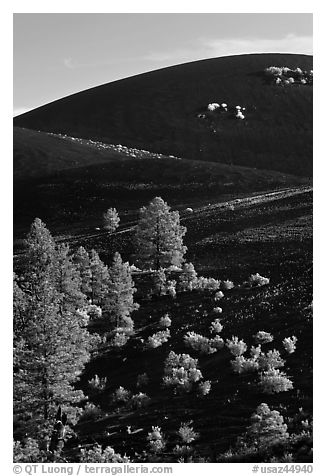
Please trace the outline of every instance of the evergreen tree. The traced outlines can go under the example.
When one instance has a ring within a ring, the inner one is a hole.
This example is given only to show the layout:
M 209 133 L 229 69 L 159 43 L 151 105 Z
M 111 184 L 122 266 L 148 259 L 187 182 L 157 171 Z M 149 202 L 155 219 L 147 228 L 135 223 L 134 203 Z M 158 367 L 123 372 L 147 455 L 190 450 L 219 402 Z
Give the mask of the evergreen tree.
M 158 296 L 160 296 L 164 294 L 166 294 L 166 289 L 167 279 L 164 268 L 160 268 L 153 276 L 154 286 L 155 291 Z
M 51 234 L 44 223 L 39 218 L 35 218 L 32 224 L 29 232 L 25 241 L 25 244 L 28 249 L 28 262 L 33 270 L 37 270 L 38 271 L 46 269 L 52 258 L 55 251 L 55 242 Z
M 180 274 L 179 283 L 179 287 L 180 291 L 184 292 L 185 291 L 192 291 L 196 283 L 197 279 L 197 273 L 192 263 L 184 263 L 182 267 L 182 271 Z
M 54 288 L 45 283 L 38 288 L 38 299 L 33 304 L 33 316 L 29 319 L 15 346 L 14 397 L 16 416 L 29 417 L 32 424 L 31 432 L 36 436 L 41 428 L 46 431 L 57 410 L 58 405 L 62 405 L 72 421 L 76 414 L 75 404 L 83 398 L 83 393 L 79 390 L 75 390 L 72 384 L 76 381 L 89 357 L 91 339 L 84 322 L 80 323 L 80 316 L 73 312 L 61 313 L 58 295 Z
M 37 217 L 32 224 L 29 232 L 25 241 L 25 244 L 27 251 L 25 258 L 25 267 L 24 277 L 26 282 L 29 286 L 29 292 L 33 292 L 33 287 L 38 285 L 40 281 L 49 277 L 48 269 L 54 259 L 55 251 L 55 241 L 44 223 Z
M 73 311 L 85 307 L 87 303 L 85 294 L 81 291 L 82 285 L 82 280 L 79 272 L 77 266 L 73 263 L 72 256 L 69 255 L 69 246 L 65 244 L 57 245 L 56 258 L 52 264 L 51 274 L 52 276 L 55 288 L 59 294 L 59 304 L 61 312 L 68 311 Z
M 265 403 L 261 403 L 257 408 L 255 413 L 251 416 L 251 423 L 247 433 L 248 438 L 253 444 L 258 446 L 259 448 L 266 447 L 288 438 L 287 426 L 284 422 L 283 416 L 277 410 L 270 410 L 269 406 Z
M 21 333 L 26 325 L 28 321 L 28 312 L 27 312 L 29 305 L 28 295 L 20 288 L 18 277 L 14 273 L 13 292 L 13 316 L 14 322 L 13 326 L 14 332 L 14 339 L 19 337 Z
M 102 307 L 102 304 L 107 291 L 109 275 L 107 266 L 101 261 L 98 254 L 95 250 L 91 250 L 90 257 L 90 289 L 91 289 L 90 293 L 92 304 L 96 304 Z
M 90 283 L 92 274 L 90 268 L 90 258 L 88 253 L 84 247 L 80 246 L 74 254 L 72 258 L 75 265 L 79 273 L 81 280 L 81 289 L 82 293 L 88 296 L 91 291 L 91 287 Z
M 108 312 L 112 321 L 116 323 L 116 328 L 121 327 L 129 329 L 133 329 L 133 322 L 130 316 L 131 312 L 139 308 L 138 304 L 134 303 L 133 295 L 136 291 L 133 280 L 132 279 L 130 267 L 128 262 L 123 262 L 120 255 L 117 251 L 114 255 L 112 265 L 108 270 L 108 275 L 107 288 L 103 306 L 104 311 Z
M 80 275 L 69 255 L 69 248 L 64 245 L 56 247 L 53 238 L 42 222 L 36 218 L 27 237 L 26 261 L 28 265 L 20 281 L 16 279 L 14 285 L 14 407 L 16 416 L 27 425 L 34 436 L 40 435 L 41 429 L 47 433 L 50 422 L 60 404 L 72 419 L 76 412 L 75 404 L 84 396 L 82 392 L 74 389 L 73 384 L 77 379 L 90 355 L 91 337 L 87 330 L 87 318 L 76 311 L 86 298 L 80 290 L 81 284 Z
M 143 269 L 150 268 L 158 269 L 168 267 L 171 265 L 180 266 L 183 261 L 183 256 L 187 249 L 183 244 L 183 237 L 186 232 L 186 228 L 180 225 L 180 219 L 178 211 L 170 211 L 170 208 L 162 198 L 157 197 L 152 200 L 148 206 L 140 208 L 140 215 L 138 224 L 136 228 L 135 242 L 136 246 L 136 258 L 138 263 Z
M 116 208 L 110 208 L 103 214 L 104 228 L 110 233 L 112 233 L 118 228 L 120 220 Z

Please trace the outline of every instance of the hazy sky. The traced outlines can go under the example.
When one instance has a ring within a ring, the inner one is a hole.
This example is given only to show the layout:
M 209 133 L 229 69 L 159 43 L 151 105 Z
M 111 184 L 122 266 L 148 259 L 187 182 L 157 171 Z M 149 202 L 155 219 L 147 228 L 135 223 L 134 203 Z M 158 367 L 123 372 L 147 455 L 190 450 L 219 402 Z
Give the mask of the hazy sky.
M 34 14 L 14 14 L 14 115 L 84 89 L 125 77 L 171 65 L 207 58 L 245 53 L 278 52 L 312 54 L 312 14 L 284 13 L 253 14 L 249 13 L 233 14 L 208 13 L 182 14 L 151 13 L 109 14 Z

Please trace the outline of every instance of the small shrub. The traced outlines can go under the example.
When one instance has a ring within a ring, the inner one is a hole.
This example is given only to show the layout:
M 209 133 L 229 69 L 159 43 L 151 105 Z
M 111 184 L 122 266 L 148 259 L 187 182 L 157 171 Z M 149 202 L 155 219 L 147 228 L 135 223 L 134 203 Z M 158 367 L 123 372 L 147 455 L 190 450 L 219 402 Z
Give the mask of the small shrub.
M 120 327 L 111 338 L 108 336 L 104 336 L 103 340 L 103 344 L 108 343 L 109 347 L 116 348 L 123 347 L 127 343 L 130 338 L 126 333 Z
M 219 350 L 224 347 L 224 340 L 218 335 L 214 336 L 216 337 L 210 339 L 209 341 L 209 345 L 213 348 L 217 350 Z
M 212 339 L 203 336 L 192 331 L 189 331 L 184 337 L 184 341 L 186 345 L 190 347 L 194 350 L 206 355 L 214 353 L 219 349 L 223 347 L 224 343 L 223 339 L 217 336 Z
M 204 277 L 200 276 L 202 277 L 198 277 L 195 284 L 194 289 L 201 291 L 215 291 L 219 289 L 220 285 L 220 281 L 213 278 L 208 278 Z
M 278 351 L 274 349 L 267 352 L 267 354 L 261 352 L 257 359 L 258 360 L 259 368 L 262 370 L 266 370 L 279 368 L 284 366 L 285 362 L 281 357 L 279 351 Z
M 213 308 L 212 312 L 216 314 L 221 314 L 222 312 L 222 308 L 220 307 L 217 307 Z
M 246 285 L 251 288 L 254 287 L 260 287 L 269 284 L 270 280 L 271 279 L 262 276 L 257 273 L 250 276 L 247 282 L 243 283 Z
M 224 295 L 222 291 L 217 291 L 214 296 L 214 300 L 217 301 L 218 301 L 224 297 Z
M 183 445 L 181 446 L 177 444 L 173 449 L 173 454 L 180 458 L 181 459 L 177 462 L 184 462 L 184 458 L 185 458 L 190 455 L 193 451 L 193 448 L 189 447 L 191 446 Z
M 219 319 L 215 319 L 215 320 L 211 322 L 210 331 L 210 332 L 214 334 L 218 334 L 222 331 L 223 327 Z
M 262 344 L 272 342 L 274 338 L 270 333 L 263 331 L 259 331 L 258 333 L 253 336 L 256 343 L 258 344 Z
M 233 360 L 230 361 L 233 372 L 240 374 L 244 372 L 243 365 L 243 364 L 246 359 L 242 356 L 238 356 Z
M 257 361 L 254 359 L 247 359 L 241 355 L 242 356 L 239 356 L 235 357 L 235 359 L 231 361 L 232 370 L 236 373 L 239 373 L 237 374 L 252 372 L 258 370 L 259 366 Z
M 170 369 L 174 367 L 184 367 L 185 369 L 189 369 L 196 368 L 198 361 L 197 359 L 193 359 L 189 354 L 176 354 L 174 351 L 170 351 L 170 352 L 165 362 L 165 367 L 166 369 Z
M 145 407 L 149 404 L 151 400 L 149 396 L 145 393 L 140 392 L 137 394 L 132 396 L 128 403 L 128 407 L 129 406 L 133 409 L 137 409 Z
M 170 331 L 171 330 L 167 329 L 165 330 L 159 331 L 151 336 L 149 336 L 146 344 L 146 348 L 151 349 L 153 349 L 159 347 L 163 344 L 167 342 L 171 336 L 170 335 Z
M 181 423 L 180 427 L 177 433 L 181 440 L 183 444 L 189 444 L 198 439 L 199 435 L 199 433 L 195 432 L 193 428 L 194 427 L 190 427 L 190 423 Z
M 92 403 L 87 402 L 83 411 L 79 419 L 79 422 L 94 421 L 96 421 L 100 419 L 103 415 L 103 413 L 99 406 L 97 406 Z
M 207 110 L 211 112 L 215 111 L 215 110 L 220 108 L 220 105 L 217 103 L 209 103 L 207 107 Z
M 79 461 L 82 463 L 129 463 L 130 459 L 126 456 L 122 456 L 118 453 L 116 453 L 112 447 L 108 446 L 104 449 L 98 443 L 91 448 L 87 449 L 81 449 L 80 454 Z
M 265 70 L 264 71 L 266 75 L 277 76 L 281 76 L 283 73 L 283 68 L 281 67 L 272 66 L 265 68 Z
M 250 350 L 251 357 L 254 359 L 257 359 L 261 353 L 261 346 L 260 344 L 256 347 L 252 346 Z
M 267 462 L 274 463 L 291 463 L 295 462 L 295 459 L 292 453 L 287 453 L 286 451 L 283 456 L 279 457 L 278 455 L 277 457 L 275 456 L 271 457 L 269 461 Z
M 178 271 L 178 272 L 182 270 L 183 269 L 179 266 L 175 265 L 171 265 L 166 268 L 169 271 Z
M 123 347 L 128 342 L 129 338 L 129 336 L 124 332 L 118 331 L 120 332 L 116 332 L 113 338 L 111 339 L 110 344 L 111 347 L 115 347 L 117 348 L 119 347 Z
M 245 118 L 244 114 L 240 111 L 237 111 L 236 116 L 235 114 L 235 118 L 243 120 L 244 118 L 245 120 Z
M 131 392 L 125 389 L 124 387 L 120 386 L 119 388 L 115 390 L 112 396 L 112 399 L 113 403 L 125 403 L 129 401 L 131 397 Z
M 176 280 L 168 280 L 166 284 L 166 293 L 172 297 L 173 299 L 175 298 L 177 293 L 176 290 Z
M 129 268 L 131 272 L 141 272 L 140 268 L 139 268 L 133 264 L 129 266 L 131 267 Z
M 163 377 L 163 383 L 166 387 L 171 386 L 175 387 L 175 392 L 180 392 L 180 393 L 184 392 L 188 393 L 193 389 L 193 384 L 197 382 L 202 379 L 202 375 L 201 371 L 195 368 L 187 370 L 181 367 L 182 368 L 175 368 L 171 369 L 170 375 Z
M 220 287 L 222 291 L 226 290 L 230 290 L 234 288 L 234 284 L 233 282 L 229 280 L 224 280 L 226 281 L 222 281 Z
M 282 342 L 283 345 L 285 350 L 290 354 L 294 352 L 296 349 L 297 338 L 294 336 L 286 338 L 284 338 L 284 340 Z
M 299 76 L 303 75 L 303 70 L 300 68 L 298 67 L 294 70 L 296 74 L 297 73 Z
M 163 434 L 161 432 L 161 428 L 157 426 L 153 426 L 151 432 L 149 432 L 147 437 L 148 443 L 150 450 L 151 451 L 155 453 L 159 453 L 164 450 L 164 449 L 166 445 Z
M 166 359 L 165 364 L 163 381 L 163 385 L 167 387 L 174 386 L 176 392 L 189 392 L 193 389 L 193 384 L 199 381 L 203 378 L 201 371 L 197 367 L 198 360 L 193 358 L 188 354 L 177 354 L 171 351 Z
M 147 386 L 149 382 L 149 378 L 146 372 L 142 374 L 139 374 L 137 377 L 137 381 L 136 386 L 139 387 Z
M 186 345 L 186 346 L 190 347 L 194 350 L 199 352 L 203 354 L 210 354 L 215 352 L 215 350 L 210 347 L 209 340 L 208 338 L 196 333 L 192 331 L 189 331 L 184 337 L 184 341 Z
M 171 326 L 172 322 L 170 318 L 168 313 L 165 314 L 165 315 L 160 318 L 159 322 L 159 326 L 164 329 L 165 328 L 167 328 Z
M 226 345 L 230 351 L 232 355 L 237 356 L 244 354 L 247 349 L 247 346 L 243 340 L 241 340 L 239 341 L 238 337 L 234 336 L 233 335 L 231 340 L 227 339 L 227 341 Z
M 199 396 L 205 396 L 209 394 L 211 390 L 211 381 L 207 380 L 206 381 L 200 382 L 199 382 L 198 386 L 198 390 L 197 392 Z
M 259 385 L 264 393 L 271 394 L 278 393 L 289 390 L 293 389 L 293 384 L 290 379 L 286 375 L 286 374 L 278 369 L 269 369 L 261 374 L 260 379 Z
M 92 379 L 88 381 L 89 387 L 93 390 L 101 392 L 101 391 L 105 390 L 105 389 L 107 385 L 107 377 L 100 378 L 97 374 L 92 378 Z

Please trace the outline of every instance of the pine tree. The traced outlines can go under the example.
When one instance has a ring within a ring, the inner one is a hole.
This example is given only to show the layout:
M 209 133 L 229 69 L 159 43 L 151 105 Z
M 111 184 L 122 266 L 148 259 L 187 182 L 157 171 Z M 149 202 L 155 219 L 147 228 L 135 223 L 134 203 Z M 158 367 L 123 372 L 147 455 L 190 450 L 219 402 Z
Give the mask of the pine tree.
M 102 307 L 102 304 L 107 291 L 109 275 L 107 266 L 101 261 L 98 254 L 95 250 L 91 250 L 90 257 L 90 274 L 91 272 L 90 281 L 90 287 L 91 291 L 90 293 L 92 304 L 96 304 Z
M 25 270 L 24 277 L 29 286 L 29 292 L 33 292 L 33 288 L 38 285 L 40 281 L 47 278 L 49 265 L 53 262 L 55 251 L 55 241 L 44 223 L 39 218 L 35 218 L 25 241 L 25 245 L 28 251 L 25 257 Z
M 73 263 L 72 256 L 69 255 L 69 246 L 64 244 L 57 246 L 56 257 L 52 265 L 51 274 L 53 278 L 55 288 L 59 294 L 60 298 L 59 303 L 61 312 L 68 311 L 76 311 L 76 310 L 84 307 L 87 303 L 85 294 L 81 291 L 82 285 L 82 280 L 79 272 L 77 266 Z
M 32 428 L 32 434 L 39 433 L 40 427 L 46 431 L 57 410 L 58 405 L 62 405 L 72 421 L 76 414 L 75 404 L 83 398 L 83 393 L 79 390 L 75 390 L 72 384 L 76 381 L 89 357 L 91 341 L 90 336 L 86 328 L 81 326 L 80 317 L 74 312 L 61 313 L 59 302 L 60 298 L 54 288 L 46 282 L 38 288 L 38 298 L 33 303 L 32 315 L 29 319 L 15 346 L 14 398 L 16 415 L 31 418 Z
M 148 206 L 140 208 L 140 215 L 138 224 L 136 228 L 135 242 L 136 246 L 136 258 L 139 265 L 143 268 L 153 268 L 157 270 L 171 266 L 171 265 L 180 266 L 183 261 L 183 256 L 187 249 L 183 244 L 183 237 L 186 232 L 186 228 L 180 225 L 180 219 L 178 211 L 170 211 L 170 208 L 162 198 L 157 197 L 152 200 Z
M 104 228 L 110 233 L 112 233 L 118 228 L 120 220 L 116 208 L 110 208 L 103 214 Z
M 13 326 L 14 332 L 14 339 L 18 337 L 21 333 L 26 325 L 28 320 L 28 315 L 27 311 L 29 304 L 28 296 L 21 288 L 19 284 L 19 279 L 14 273 L 13 290 L 13 316 L 14 322 Z
M 14 392 L 15 412 L 21 421 L 25 420 L 26 426 L 34 436 L 40 435 L 41 429 L 47 432 L 50 421 L 54 416 L 59 404 L 67 412 L 71 420 L 77 412 L 75 405 L 83 396 L 83 392 L 74 389 L 73 384 L 77 379 L 89 357 L 92 339 L 87 330 L 85 317 L 76 311 L 86 298 L 80 290 L 81 284 L 80 276 L 69 254 L 69 248 L 64 245 L 56 247 L 53 238 L 42 222 L 36 219 L 27 238 L 26 262 L 29 266 L 25 270 L 21 280 L 16 279 L 14 286 Z
M 39 273 L 40 269 L 45 270 L 51 260 L 55 251 L 55 242 L 51 234 L 44 223 L 39 218 L 35 218 L 32 224 L 29 232 L 25 241 L 25 244 L 28 249 L 28 262 L 31 268 Z
M 130 315 L 134 310 L 138 309 L 138 304 L 134 303 L 133 296 L 136 291 L 133 280 L 132 279 L 130 267 L 128 262 L 123 262 L 120 254 L 117 252 L 114 254 L 112 266 L 108 270 L 108 275 L 107 288 L 103 306 L 104 311 L 108 312 L 112 321 L 116 323 L 117 328 L 121 327 L 126 328 L 131 330 L 133 327 L 133 322 Z
M 181 292 L 188 291 L 192 291 L 195 286 L 197 279 L 197 272 L 196 272 L 193 264 L 191 263 L 184 263 L 182 267 L 182 272 L 180 273 L 179 284 L 179 288 Z
M 90 258 L 88 252 L 81 245 L 73 255 L 72 259 L 79 273 L 81 280 L 81 289 L 82 293 L 88 296 L 91 291 L 90 283 L 92 274 L 90 268 Z
M 272 444 L 288 438 L 287 426 L 284 422 L 283 416 L 277 410 L 270 410 L 269 406 L 265 403 L 261 403 L 257 408 L 255 413 L 251 416 L 251 424 L 247 431 L 248 438 L 252 440 L 253 443 L 259 447 L 267 447 Z
M 155 291 L 158 296 L 160 296 L 164 294 L 166 294 L 166 289 L 167 279 L 164 268 L 160 268 L 153 276 L 154 286 Z

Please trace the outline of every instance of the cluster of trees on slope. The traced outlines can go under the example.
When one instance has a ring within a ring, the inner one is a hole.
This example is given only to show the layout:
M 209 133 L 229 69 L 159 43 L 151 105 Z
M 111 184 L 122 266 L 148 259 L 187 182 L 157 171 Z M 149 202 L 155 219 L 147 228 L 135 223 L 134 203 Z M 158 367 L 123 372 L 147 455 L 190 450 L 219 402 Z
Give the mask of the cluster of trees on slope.
M 50 427 L 57 412 L 58 406 L 62 406 L 69 417 L 70 421 L 76 421 L 78 411 L 75 405 L 83 398 L 82 392 L 75 390 L 73 385 L 90 356 L 92 339 L 87 329 L 87 320 L 77 312 L 86 302 L 86 297 L 81 291 L 81 279 L 74 266 L 67 246 L 63 245 L 56 246 L 52 237 L 42 222 L 36 218 L 26 241 L 27 251 L 24 272 L 19 278 L 15 276 L 14 285 L 14 408 L 18 434 L 20 433 L 49 440 L 50 434 Z
M 95 249 L 88 253 L 82 246 L 73 253 L 67 245 L 57 245 L 42 221 L 36 218 L 27 237 L 25 261 L 22 273 L 14 278 L 14 401 L 15 423 L 15 460 L 25 462 L 59 460 L 67 422 L 69 431 L 78 420 L 87 399 L 81 390 L 76 390 L 75 385 L 87 362 L 105 345 L 124 345 L 133 332 L 134 323 L 131 316 L 138 306 L 134 301 L 135 288 L 129 263 L 124 263 L 119 253 L 115 253 L 111 267 L 104 265 Z M 176 267 L 181 270 L 178 286 L 180 291 L 204 290 L 217 291 L 221 283 L 217 280 L 198 277 L 192 264 L 184 262 L 185 247 L 182 239 L 187 229 L 180 225 L 179 213 L 171 211 L 167 204 L 157 196 L 149 205 L 140 209 L 140 217 L 135 234 L 136 262 L 143 270 L 154 269 L 160 294 L 166 285 L 164 274 L 166 268 Z M 129 461 L 109 447 L 105 449 L 98 446 L 79 455 L 81 461 L 104 462 L 118 462 Z M 168 328 L 148 338 L 148 348 L 155 348 L 168 340 L 170 334 Z M 89 321 L 93 319 L 102 320 L 104 332 L 101 336 L 90 332 Z M 118 225 L 117 212 L 107 214 L 109 232 L 114 231 Z M 186 454 L 180 449 L 176 454 L 180 461 L 190 461 L 193 456 L 192 450 Z M 148 460 L 164 460 L 164 456 L 156 449 Z M 106 381 L 97 377 L 93 382 L 94 388 L 106 386 Z M 210 381 L 201 383 L 204 395 L 210 392 Z M 232 289 L 233 283 L 225 280 L 223 289 Z M 218 332 L 223 327 L 216 321 L 213 330 Z M 163 328 L 171 326 L 171 319 L 165 319 Z M 224 296 L 219 290 L 215 295 L 215 301 Z M 147 395 L 140 393 L 134 399 Z M 261 281 L 261 276 L 258 285 L 267 284 Z M 221 308 L 216 308 L 216 312 L 222 312 Z M 196 335 L 196 341 L 203 336 Z M 149 433 L 149 447 L 152 440 Z M 110 219 L 115 223 L 110 226 Z
M 43 222 L 37 218 L 33 223 L 26 240 L 26 251 L 23 271 L 20 276 L 14 276 L 14 394 L 15 432 L 17 439 L 25 435 L 44 441 L 45 447 L 49 445 L 58 408 L 63 410 L 70 423 L 75 423 L 81 410 L 78 406 L 85 398 L 82 391 L 75 389 L 74 384 L 78 379 L 93 350 L 98 348 L 100 337 L 89 332 L 88 324 L 92 314 L 103 315 L 114 332 L 123 331 L 133 332 L 133 322 L 130 316 L 138 307 L 133 298 L 136 289 L 131 276 L 131 268 L 128 262 L 124 263 L 119 253 L 115 253 L 111 267 L 104 265 L 95 249 L 88 253 L 82 246 L 73 254 L 67 245 L 57 245 Z M 136 235 L 138 261 L 145 265 L 165 266 L 181 263 L 186 249 L 182 244 L 182 237 L 186 230 L 180 226 L 178 212 L 172 212 L 162 199 L 156 197 L 147 209 L 143 208 Z M 113 213 L 107 216 L 110 231 L 118 225 L 117 215 Z
M 153 269 L 157 270 L 171 266 L 180 266 L 184 261 L 183 257 L 187 250 L 183 243 L 183 238 L 186 232 L 186 228 L 180 224 L 180 217 L 178 211 L 172 211 L 166 202 L 160 197 L 155 197 L 147 207 L 142 207 L 139 212 L 139 218 L 135 234 L 135 256 L 136 264 L 142 269 Z M 109 208 L 103 215 L 104 229 L 111 233 L 117 230 L 120 220 L 116 208 Z

